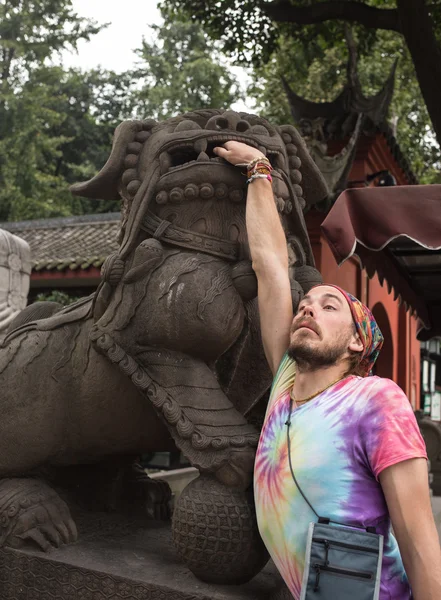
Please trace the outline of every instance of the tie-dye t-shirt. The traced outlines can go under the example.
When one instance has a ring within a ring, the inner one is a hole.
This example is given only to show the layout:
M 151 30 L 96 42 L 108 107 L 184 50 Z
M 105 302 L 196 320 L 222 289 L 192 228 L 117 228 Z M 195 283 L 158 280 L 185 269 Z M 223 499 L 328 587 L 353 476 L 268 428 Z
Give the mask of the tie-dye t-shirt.
M 317 513 L 338 522 L 360 527 L 375 526 L 378 533 L 384 534 L 384 556 L 381 581 L 380 600 L 409 600 L 411 594 L 396 540 L 392 535 L 388 510 L 378 478 L 379 473 L 387 467 L 408 459 L 426 456 L 425 444 L 421 436 L 409 401 L 400 388 L 391 380 L 375 377 L 349 376 L 298 408 L 293 408 L 290 431 L 292 465 L 300 486 Z M 254 485 L 257 515 L 260 533 L 277 567 L 296 600 L 300 597 L 308 524 L 317 519 L 298 491 L 291 476 L 287 455 L 287 421 L 295 369 L 294 362 L 285 355 L 275 378 L 256 457 Z

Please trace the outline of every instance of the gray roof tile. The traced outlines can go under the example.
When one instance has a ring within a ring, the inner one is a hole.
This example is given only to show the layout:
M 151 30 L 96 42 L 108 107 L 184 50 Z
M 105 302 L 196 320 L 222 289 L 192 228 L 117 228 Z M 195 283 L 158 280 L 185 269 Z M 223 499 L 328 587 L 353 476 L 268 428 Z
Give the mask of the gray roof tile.
M 33 269 L 37 271 L 47 270 L 86 269 L 92 266 L 100 267 L 108 255 L 118 249 L 117 239 L 120 226 L 120 213 L 106 213 L 95 215 L 84 215 L 77 217 L 68 217 L 28 221 L 0 223 L 0 228 L 7 230 L 27 241 L 31 249 Z

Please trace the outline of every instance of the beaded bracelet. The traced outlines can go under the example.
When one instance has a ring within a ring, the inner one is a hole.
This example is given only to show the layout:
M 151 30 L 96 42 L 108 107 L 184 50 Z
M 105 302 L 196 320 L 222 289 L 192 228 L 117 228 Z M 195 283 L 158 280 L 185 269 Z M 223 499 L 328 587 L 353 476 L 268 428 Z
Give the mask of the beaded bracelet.
M 260 167 L 265 167 L 270 170 L 272 170 L 271 164 L 269 160 L 265 157 L 259 157 L 251 161 L 247 166 L 247 171 L 250 172 Z
M 272 170 L 271 166 L 265 163 L 256 163 L 252 169 L 247 169 L 248 174 L 252 174 L 254 172 L 258 172 L 262 171 L 271 172 Z
M 272 181 L 271 173 L 272 169 L 270 162 L 265 156 L 254 158 L 247 166 L 247 184 L 258 178 L 264 178 L 270 181 Z
M 247 184 L 249 184 L 253 182 L 254 180 L 259 179 L 266 179 L 271 182 L 272 182 L 272 176 L 268 173 L 269 174 L 257 173 L 253 173 L 247 180 Z
M 256 163 L 260 162 L 260 161 L 269 163 L 269 160 L 263 155 L 253 159 L 247 166 L 247 170 L 251 170 Z

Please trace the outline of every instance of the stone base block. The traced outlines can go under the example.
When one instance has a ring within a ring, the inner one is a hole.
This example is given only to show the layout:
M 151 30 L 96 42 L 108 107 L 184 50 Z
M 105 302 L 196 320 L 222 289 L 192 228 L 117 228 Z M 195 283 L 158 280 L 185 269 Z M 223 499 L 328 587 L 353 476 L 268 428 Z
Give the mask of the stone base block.
M 80 535 L 78 543 L 55 550 L 47 554 L 30 548 L 18 550 L 0 549 L 0 600 L 269 600 L 278 586 L 280 580 L 273 565 L 269 565 L 249 583 L 239 586 L 210 585 L 201 582 L 180 562 L 172 544 L 170 526 L 137 519 L 128 520 L 115 515 L 89 514 L 76 519 Z

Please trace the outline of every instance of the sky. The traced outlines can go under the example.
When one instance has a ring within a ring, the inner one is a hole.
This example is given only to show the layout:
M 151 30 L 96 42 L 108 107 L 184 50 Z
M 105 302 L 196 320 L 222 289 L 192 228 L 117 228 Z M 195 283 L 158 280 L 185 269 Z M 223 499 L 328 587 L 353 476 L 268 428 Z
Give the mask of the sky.
M 148 36 L 148 26 L 162 22 L 156 0 L 127 0 L 114 2 L 107 0 L 72 0 L 74 10 L 81 16 L 93 19 L 100 24 L 111 23 L 108 27 L 96 35 L 88 42 L 79 42 L 78 53 L 66 53 L 63 58 L 65 66 L 73 66 L 88 69 L 100 66 L 118 72 L 122 72 L 131 66 L 136 58 L 133 49 L 141 46 L 142 36 Z
M 81 16 L 93 19 L 100 24 L 109 23 L 108 27 L 96 35 L 88 42 L 79 42 L 78 47 L 78 53 L 64 53 L 62 60 L 65 67 L 77 67 L 87 70 L 98 66 L 118 72 L 122 72 L 130 68 L 137 58 L 133 50 L 141 46 L 143 36 L 149 37 L 149 26 L 162 23 L 156 0 L 72 0 L 74 10 Z M 253 105 L 251 99 L 232 105 L 235 110 L 253 111 Z M 233 67 L 233 71 L 240 80 L 245 81 L 247 77 L 243 69 Z

